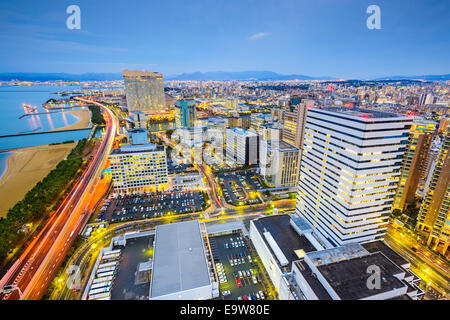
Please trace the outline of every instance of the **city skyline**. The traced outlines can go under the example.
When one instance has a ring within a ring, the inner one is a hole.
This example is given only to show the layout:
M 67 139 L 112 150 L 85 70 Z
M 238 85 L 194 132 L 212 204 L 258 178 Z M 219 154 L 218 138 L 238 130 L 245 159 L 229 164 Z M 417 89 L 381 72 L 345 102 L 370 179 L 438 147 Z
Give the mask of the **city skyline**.
M 19 72 L 114 73 L 127 68 L 159 72 L 169 76 L 185 73 L 221 70 L 226 72 L 252 70 L 270 70 L 282 74 L 300 74 L 315 77 L 357 78 L 364 79 L 400 75 L 446 74 L 450 68 L 448 57 L 450 21 L 444 17 L 450 6 L 446 1 L 421 1 L 411 4 L 406 1 L 377 1 L 381 11 L 381 29 L 368 30 L 366 23 L 369 15 L 366 10 L 372 3 L 368 1 L 349 1 L 338 5 L 330 1 L 322 1 L 316 4 L 304 1 L 284 1 L 280 3 L 260 2 L 222 2 L 208 3 L 203 1 L 187 4 L 171 2 L 165 3 L 120 4 L 101 1 L 91 2 L 81 1 L 77 3 L 81 12 L 81 29 L 68 30 L 66 21 L 70 15 L 65 11 L 71 3 L 66 1 L 56 6 L 51 1 L 43 1 L 39 7 L 31 7 L 29 0 L 0 4 L 3 19 L 0 37 L 8 49 L 1 53 L 0 72 Z

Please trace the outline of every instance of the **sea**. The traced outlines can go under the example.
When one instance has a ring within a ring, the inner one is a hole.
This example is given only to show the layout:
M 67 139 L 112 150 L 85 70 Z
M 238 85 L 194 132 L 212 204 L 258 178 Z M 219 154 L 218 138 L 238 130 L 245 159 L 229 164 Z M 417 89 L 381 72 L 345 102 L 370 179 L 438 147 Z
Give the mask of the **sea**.
M 0 86 L 0 177 L 3 175 L 7 167 L 7 159 L 13 153 L 9 152 L 1 152 L 3 150 L 27 147 L 47 144 L 64 142 L 70 140 L 77 141 L 89 136 L 90 129 L 70 132 L 59 132 L 35 134 L 33 133 L 45 132 L 67 126 L 76 123 L 79 119 L 75 116 L 68 113 L 60 111 L 55 113 L 46 111 L 41 105 L 51 98 L 61 98 L 56 92 L 71 91 L 79 90 L 79 86 L 61 86 L 44 85 L 40 86 Z M 44 114 L 21 117 L 26 111 L 22 104 L 32 105 L 37 107 L 37 112 Z M 24 134 L 26 135 L 13 136 L 18 134 Z

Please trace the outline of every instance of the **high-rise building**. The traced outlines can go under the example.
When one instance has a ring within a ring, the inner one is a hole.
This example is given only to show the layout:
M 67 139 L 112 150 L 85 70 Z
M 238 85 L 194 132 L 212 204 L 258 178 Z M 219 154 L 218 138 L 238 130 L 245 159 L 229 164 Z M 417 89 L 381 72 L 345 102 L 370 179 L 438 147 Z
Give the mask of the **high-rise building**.
M 146 116 L 144 112 L 137 110 L 136 110 L 132 112 L 130 116 L 131 120 L 130 119 L 131 122 L 134 126 L 134 128 L 139 128 L 146 129 L 147 127 L 147 122 L 149 119 L 150 118 Z
M 448 131 L 444 137 L 443 143 L 435 163 L 430 183 L 426 191 L 426 195 L 422 203 L 418 218 L 417 228 L 429 233 L 428 244 L 433 246 L 445 255 L 448 249 L 450 238 L 450 189 L 449 185 L 450 177 L 450 156 L 449 152 L 450 144 L 450 134 Z
M 277 187 L 296 187 L 298 182 L 300 163 L 300 149 L 281 140 L 272 137 L 268 134 L 267 139 L 260 139 L 260 163 L 261 175 L 265 178 L 268 183 Z
M 288 109 L 284 111 L 283 116 L 283 121 L 282 140 L 293 145 L 300 149 L 303 143 L 305 123 L 308 109 L 314 106 L 314 100 L 300 100 L 300 98 L 292 98 L 292 102 Z
M 297 207 L 297 213 L 317 229 L 323 240 L 335 246 L 355 242 L 361 242 L 382 239 L 386 230 L 393 200 L 399 179 L 402 160 L 412 121 L 410 117 L 366 109 L 339 107 L 324 107 L 323 109 L 315 108 L 309 109 L 305 124 L 305 134 L 301 160 Z
M 402 165 L 400 181 L 394 201 L 392 209 L 398 209 L 403 210 L 405 206 L 414 202 L 415 197 L 419 182 L 426 174 L 426 170 L 425 172 L 427 156 L 431 146 L 436 127 L 435 122 L 417 119 L 412 124 L 410 133 Z
M 196 116 L 196 104 L 195 100 L 182 100 L 176 102 L 175 107 L 175 122 L 176 128 L 191 127 L 195 126 Z
M 435 98 L 433 94 L 431 93 L 429 93 L 426 97 L 425 101 L 425 105 L 432 104 L 435 102 Z
M 251 131 L 246 130 L 236 127 L 231 128 L 226 128 L 226 156 L 227 162 L 242 165 L 255 165 L 259 163 L 259 135 Z
M 151 72 L 139 71 L 123 70 L 123 75 L 126 93 L 127 105 L 128 110 L 131 111 L 139 110 L 151 115 L 166 112 L 164 89 L 163 78 L 162 74 Z
M 150 144 L 144 145 L 125 145 L 119 148 L 113 149 L 109 157 L 114 188 L 115 192 L 134 192 L 139 190 L 152 191 L 167 187 L 168 181 L 168 176 L 167 159 L 165 146 Z
M 422 93 L 419 98 L 419 106 L 421 106 L 425 105 L 425 103 L 427 96 L 425 93 Z

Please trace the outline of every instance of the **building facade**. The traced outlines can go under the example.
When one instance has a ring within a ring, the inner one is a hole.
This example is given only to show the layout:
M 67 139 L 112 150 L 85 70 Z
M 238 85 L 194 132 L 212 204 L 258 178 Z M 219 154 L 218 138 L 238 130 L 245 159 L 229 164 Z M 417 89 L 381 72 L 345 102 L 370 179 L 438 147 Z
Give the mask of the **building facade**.
M 417 228 L 425 231 L 429 233 L 428 244 L 431 244 L 443 254 L 447 254 L 450 237 L 450 190 L 449 186 L 450 174 L 450 157 L 449 153 L 450 141 L 450 134 L 447 132 L 444 137 L 443 143 L 435 164 L 430 183 L 426 191 L 426 195 L 422 203 L 418 218 Z
M 383 239 L 385 232 L 400 174 L 401 165 L 412 121 L 410 117 L 365 109 L 338 107 L 328 107 L 321 109 L 317 108 L 309 109 L 305 125 L 305 135 L 302 154 L 296 212 L 315 227 L 325 239 L 336 246 L 354 242 L 362 242 Z
M 260 166 L 261 174 L 266 180 L 270 184 L 276 187 L 296 187 L 298 182 L 300 163 L 300 150 L 294 146 L 287 143 L 281 140 L 269 139 L 260 139 Z
M 165 146 L 151 144 L 145 145 L 127 145 L 113 149 L 109 157 L 114 188 L 115 192 L 133 192 L 142 190 L 147 191 L 152 191 L 167 188 L 168 180 L 167 158 Z
M 433 138 L 436 128 L 435 122 L 418 119 L 412 125 L 402 165 L 400 181 L 394 201 L 392 209 L 404 210 L 405 206 L 414 202 L 418 186 L 420 181 L 426 174 L 425 170 L 427 157 Z
M 196 119 L 196 104 L 195 100 L 182 100 L 176 102 L 175 107 L 175 122 L 176 128 L 191 127 L 195 126 Z
M 236 127 L 231 128 L 226 128 L 226 156 L 227 162 L 240 165 L 255 165 L 259 163 L 259 137 L 256 133 Z
M 294 100 L 298 104 L 292 104 L 288 109 L 284 111 L 283 116 L 283 122 L 282 139 L 300 149 L 303 143 L 305 123 L 308 109 L 314 106 L 314 100 L 305 100 L 301 102 Z
M 137 110 L 144 112 L 151 115 L 166 112 L 164 89 L 163 78 L 162 74 L 151 72 L 139 71 L 123 70 L 123 77 L 125 86 L 127 105 L 128 110 L 131 112 Z

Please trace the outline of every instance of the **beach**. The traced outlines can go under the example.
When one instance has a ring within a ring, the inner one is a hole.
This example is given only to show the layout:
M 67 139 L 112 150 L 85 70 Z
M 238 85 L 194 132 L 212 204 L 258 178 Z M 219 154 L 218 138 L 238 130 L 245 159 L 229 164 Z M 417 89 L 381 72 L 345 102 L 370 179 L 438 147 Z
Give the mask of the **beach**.
M 53 130 L 53 131 L 70 130 L 79 129 L 83 129 L 87 128 L 90 124 L 91 117 L 90 112 L 88 109 L 82 109 L 80 110 L 76 110 L 64 111 L 64 113 L 67 113 L 72 115 L 78 118 L 79 119 L 76 123 Z
M 16 149 L 9 151 L 12 153 L 7 160 L 7 167 L 6 171 L 0 180 L 0 217 L 6 216 L 8 210 L 24 197 L 26 193 L 30 190 L 52 170 L 56 167 L 56 165 L 66 157 L 77 143 L 75 142 L 55 145 L 45 145 Z M 55 131 L 79 129 L 83 129 L 88 127 L 90 123 L 90 113 L 88 109 L 76 110 L 65 111 L 65 113 L 69 113 L 75 116 L 79 119 L 76 123 L 54 130 Z
M 8 159 L 8 167 L 6 172 L 0 182 L 0 217 L 4 217 L 9 209 L 15 205 L 18 201 L 22 200 L 26 193 L 31 189 L 51 171 L 55 168 L 57 164 L 67 156 L 77 143 L 75 141 L 70 143 L 55 145 L 45 145 L 25 148 L 14 150 L 13 154 Z

